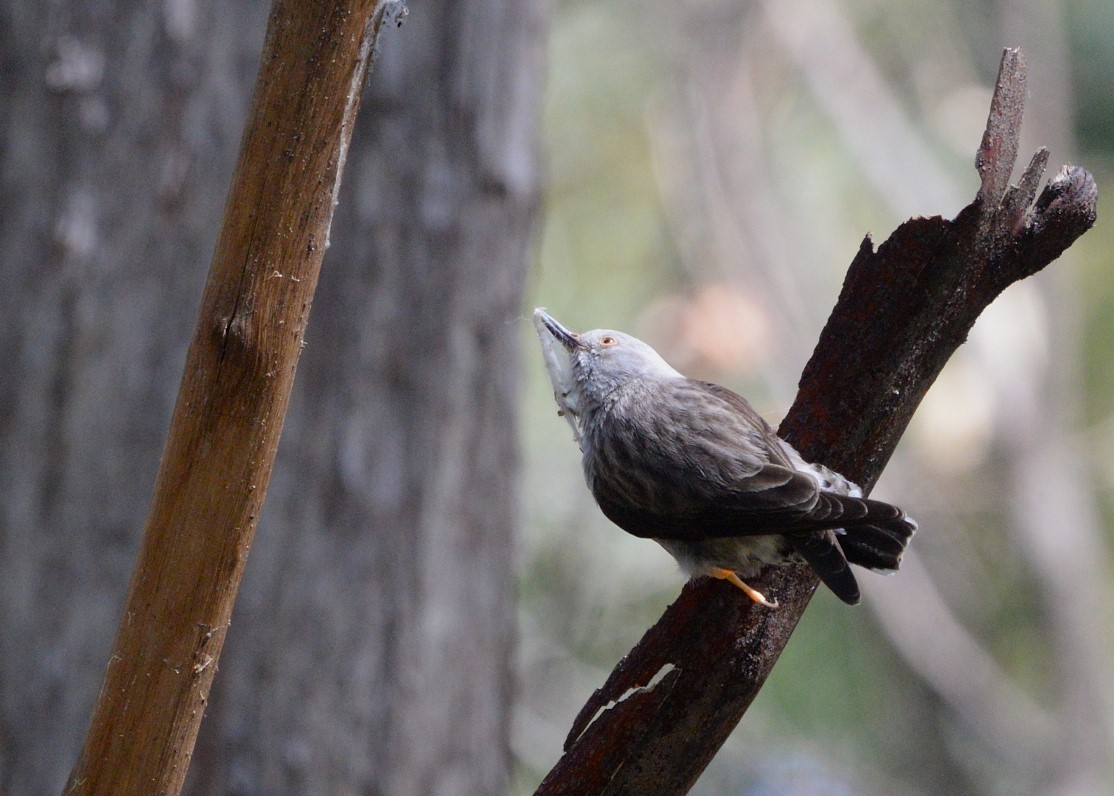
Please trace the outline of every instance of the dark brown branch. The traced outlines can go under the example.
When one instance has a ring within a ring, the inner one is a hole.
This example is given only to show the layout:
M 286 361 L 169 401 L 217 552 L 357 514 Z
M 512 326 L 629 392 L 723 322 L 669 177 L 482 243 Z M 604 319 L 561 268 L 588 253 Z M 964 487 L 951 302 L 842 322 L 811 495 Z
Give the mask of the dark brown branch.
M 198 732 L 271 471 L 332 218 L 335 197 L 373 45 L 386 11 L 401 7 L 385 0 L 277 0 L 272 10 L 255 94 L 157 480 L 155 492 L 109 664 L 82 752 L 66 787 L 69 794 L 174 794 L 180 792 Z
M 811 460 L 825 463 L 868 488 L 875 483 L 922 397 L 982 312 L 1005 287 L 1045 267 L 1094 223 L 1097 192 L 1092 178 L 1083 168 L 1064 166 L 1032 204 L 1048 153 L 1039 151 L 1015 188 L 1008 184 L 1017 153 L 1025 89 L 1025 65 L 1019 50 L 1005 51 L 977 165 L 983 182 L 976 199 L 951 222 L 938 217 L 907 220 L 875 251 L 868 236 L 848 270 L 839 300 L 802 375 L 799 393 L 779 432 Z M 692 582 L 590 699 L 573 725 L 563 757 L 539 787 L 538 794 L 663 794 L 686 793 L 733 729 L 765 681 L 816 588 L 817 579 L 807 566 L 768 569 L 755 583 L 781 604 L 774 612 L 742 599 L 730 585 L 706 580 Z

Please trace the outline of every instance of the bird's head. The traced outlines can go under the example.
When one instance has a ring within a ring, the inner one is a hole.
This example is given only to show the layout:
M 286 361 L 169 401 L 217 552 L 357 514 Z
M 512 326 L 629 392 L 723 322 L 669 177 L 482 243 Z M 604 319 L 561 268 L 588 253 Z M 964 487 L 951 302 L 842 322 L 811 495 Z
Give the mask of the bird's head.
M 635 380 L 682 378 L 651 346 L 628 334 L 614 330 L 598 329 L 578 334 L 572 332 L 541 308 L 534 310 L 534 322 L 542 347 L 546 366 L 560 413 L 568 419 L 579 442 L 579 432 L 583 427 L 583 415 L 605 404 L 606 399 L 615 389 Z M 580 421 L 580 430 L 573 419 Z

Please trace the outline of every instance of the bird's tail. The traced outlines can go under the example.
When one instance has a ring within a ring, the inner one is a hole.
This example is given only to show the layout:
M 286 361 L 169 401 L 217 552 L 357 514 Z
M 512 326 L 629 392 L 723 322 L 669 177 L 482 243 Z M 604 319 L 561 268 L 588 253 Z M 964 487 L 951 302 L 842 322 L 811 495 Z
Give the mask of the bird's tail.
M 902 555 L 917 527 L 916 523 L 900 509 L 884 502 L 825 491 L 811 519 L 838 527 L 794 538 L 794 548 L 812 567 L 824 582 L 840 599 L 849 604 L 855 604 L 860 600 L 857 582 L 848 564 L 854 564 L 878 571 L 893 571 L 898 569 Z
M 902 555 L 914 531 L 907 524 L 870 525 L 858 526 L 846 529 L 844 534 L 838 535 L 838 542 L 849 562 L 870 569 L 883 572 L 896 571 L 899 567 Z
M 842 509 L 843 533 L 836 532 L 839 544 L 849 562 L 870 569 L 880 571 L 894 571 L 898 569 L 903 554 L 918 525 L 898 507 L 879 501 L 840 495 L 827 495 L 837 499 Z
M 812 568 L 824 583 L 844 602 L 851 605 L 857 604 L 861 598 L 856 578 L 849 565 L 848 558 L 838 542 L 835 533 L 831 529 L 809 534 L 792 537 L 793 548 Z

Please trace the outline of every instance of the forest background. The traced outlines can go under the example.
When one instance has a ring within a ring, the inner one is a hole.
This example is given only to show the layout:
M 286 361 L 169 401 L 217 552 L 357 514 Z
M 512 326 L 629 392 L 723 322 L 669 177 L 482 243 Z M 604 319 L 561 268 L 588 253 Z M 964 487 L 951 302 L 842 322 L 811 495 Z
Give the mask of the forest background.
M 973 163 L 1002 46 L 1022 46 L 1031 75 L 1021 156 L 1048 145 L 1052 162 L 1085 164 L 1102 189 L 1114 166 L 1114 8 L 1103 2 L 882 3 L 863 0 L 493 2 L 413 2 L 404 27 L 386 32 L 358 124 L 277 466 L 188 785 L 189 793 L 529 792 L 551 767 L 578 707 L 677 593 L 682 578 L 664 551 L 613 529 L 590 502 L 567 426 L 556 417 L 527 312 L 540 303 L 574 329 L 610 326 L 641 335 L 684 372 L 733 386 L 777 424 L 864 233 L 880 240 L 910 215 L 954 215 L 978 189 Z M 0 325 L 0 694 L 0 793 L 58 793 L 75 758 L 110 651 L 258 63 L 267 4 L 167 2 L 9 3 L 0 12 Z M 864 607 L 850 610 L 822 591 L 748 715 L 697 786 L 696 793 L 1098 793 L 1114 787 L 1114 707 L 1110 545 L 1114 503 L 1114 231 L 1100 204 L 1098 225 L 1053 266 L 996 301 L 929 394 L 875 494 L 908 508 L 923 528 L 901 575 L 863 578 Z

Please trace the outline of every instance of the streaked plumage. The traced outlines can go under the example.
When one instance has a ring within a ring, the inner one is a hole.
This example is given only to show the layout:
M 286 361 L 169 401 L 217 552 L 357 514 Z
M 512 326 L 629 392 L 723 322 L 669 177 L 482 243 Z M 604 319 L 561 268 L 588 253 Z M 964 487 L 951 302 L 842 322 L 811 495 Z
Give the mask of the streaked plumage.
M 895 506 L 861 497 L 861 491 L 841 476 L 821 466 L 808 464 L 741 397 L 720 385 L 685 378 L 642 341 L 620 332 L 600 329 L 575 336 L 541 309 L 535 311 L 535 320 L 559 409 L 571 420 L 583 453 L 583 468 L 588 485 L 605 516 L 629 533 L 658 541 L 693 576 L 733 572 L 744 578 L 754 575 L 764 565 L 806 560 L 844 602 L 857 603 L 860 591 L 847 562 L 878 570 L 895 570 L 916 524 Z

